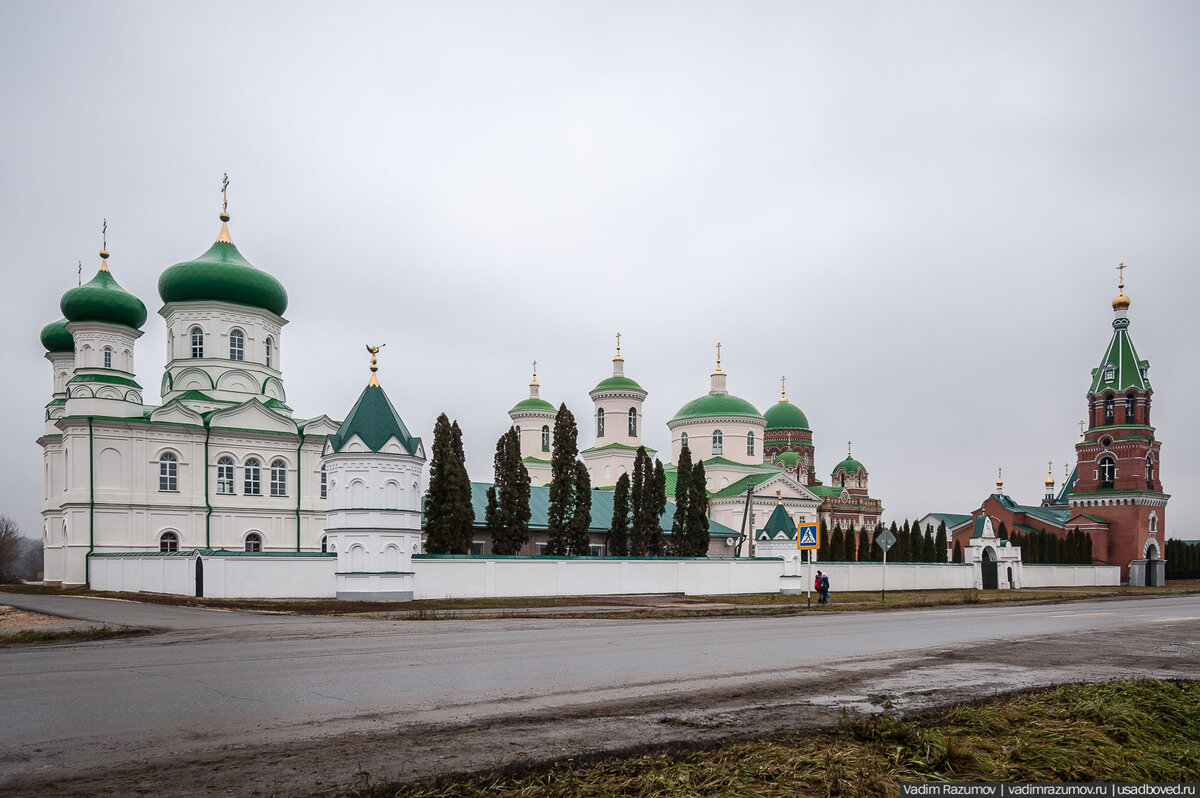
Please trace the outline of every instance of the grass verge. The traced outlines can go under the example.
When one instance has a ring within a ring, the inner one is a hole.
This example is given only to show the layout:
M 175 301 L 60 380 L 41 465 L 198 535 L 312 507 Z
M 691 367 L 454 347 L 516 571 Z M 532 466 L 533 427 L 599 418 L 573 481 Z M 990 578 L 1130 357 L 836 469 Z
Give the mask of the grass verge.
M 1135 681 L 1073 685 L 1012 695 L 983 703 L 959 706 L 907 721 L 886 715 L 846 721 L 829 733 L 796 734 L 696 751 L 669 751 L 630 758 L 583 763 L 566 761 L 547 768 L 519 773 L 496 773 L 468 779 L 398 787 L 359 785 L 346 795 L 378 797 L 389 795 L 407 798 L 510 796 L 526 798 L 568 798 L 617 795 L 662 798 L 670 796 L 756 796 L 790 798 L 799 795 L 862 798 L 897 795 L 902 782 L 964 781 L 969 782 L 1200 781 L 1200 682 Z
M 93 629 L 69 630 L 36 630 L 32 629 L 9 633 L 0 634 L 0 646 L 60 642 L 80 642 L 146 634 L 145 630 L 135 629 L 102 627 Z

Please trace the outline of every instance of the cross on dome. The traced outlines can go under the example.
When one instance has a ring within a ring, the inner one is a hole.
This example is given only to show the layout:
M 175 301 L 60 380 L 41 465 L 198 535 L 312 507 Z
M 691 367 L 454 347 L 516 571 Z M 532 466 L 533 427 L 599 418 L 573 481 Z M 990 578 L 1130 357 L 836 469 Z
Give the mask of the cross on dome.
M 106 235 L 107 231 L 107 221 L 104 217 L 102 224 L 102 247 L 99 253 L 100 257 L 102 258 L 101 271 L 109 271 L 107 264 L 107 260 L 109 256 L 107 249 Z
M 386 344 L 384 343 L 377 346 L 373 346 L 369 344 L 366 345 L 366 349 L 371 355 L 369 368 L 371 372 L 371 376 L 367 386 L 381 387 L 375 375 L 378 369 L 376 355 Z

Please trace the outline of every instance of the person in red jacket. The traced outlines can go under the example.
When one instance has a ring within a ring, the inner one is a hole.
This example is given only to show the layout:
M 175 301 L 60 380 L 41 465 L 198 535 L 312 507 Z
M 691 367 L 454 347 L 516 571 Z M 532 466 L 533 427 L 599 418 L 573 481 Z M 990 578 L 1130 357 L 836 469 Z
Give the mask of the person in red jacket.
M 822 591 L 822 572 L 818 570 L 814 579 L 814 591 L 818 593 L 818 604 L 824 604 L 824 595 Z

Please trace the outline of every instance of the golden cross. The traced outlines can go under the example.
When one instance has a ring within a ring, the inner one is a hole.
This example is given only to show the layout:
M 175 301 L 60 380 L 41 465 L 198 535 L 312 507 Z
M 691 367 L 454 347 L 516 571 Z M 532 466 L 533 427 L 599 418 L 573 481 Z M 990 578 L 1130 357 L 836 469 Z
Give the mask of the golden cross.
M 106 240 L 107 222 L 105 217 L 102 223 L 102 249 L 105 250 L 107 249 L 106 244 Z
M 719 341 L 716 345 L 717 355 L 717 367 L 719 371 L 720 365 L 721 359 L 720 352 L 722 345 Z
M 1002 468 L 1001 466 L 998 470 L 997 484 L 1002 484 Z
M 1120 278 L 1119 287 L 1123 289 L 1123 270 L 1128 267 L 1122 261 L 1116 268 L 1120 273 Z
M 227 172 L 223 174 L 223 179 L 221 188 L 222 196 L 222 213 L 227 214 L 227 190 L 229 183 Z
M 781 376 L 781 396 L 786 397 L 786 376 Z
M 1052 461 L 1048 461 L 1048 473 L 1052 472 Z
M 620 356 L 620 343 L 621 333 L 617 331 L 616 336 L 616 345 L 617 355 Z
M 78 261 L 77 274 L 77 284 L 81 286 L 82 280 L 82 260 Z
M 848 441 L 848 451 L 847 458 L 851 458 L 851 443 L 852 442 Z
M 376 373 L 378 369 L 376 357 L 377 353 L 387 344 L 381 344 L 375 347 L 367 343 L 366 348 L 371 355 L 370 365 L 371 377 L 368 386 L 378 386 L 379 384 L 377 380 Z
M 536 370 L 537 362 L 535 359 L 532 363 L 533 373 L 533 378 L 535 382 L 536 380 Z
M 1085 421 L 1081 420 L 1077 423 L 1079 423 L 1080 431 L 1081 436 L 1083 436 L 1085 432 Z

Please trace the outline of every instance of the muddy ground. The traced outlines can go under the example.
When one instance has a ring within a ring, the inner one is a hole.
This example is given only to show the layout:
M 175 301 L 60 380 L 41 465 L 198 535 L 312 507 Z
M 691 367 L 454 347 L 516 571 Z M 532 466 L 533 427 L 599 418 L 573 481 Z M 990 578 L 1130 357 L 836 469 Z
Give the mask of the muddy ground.
M 261 796 L 338 795 L 354 783 L 420 780 L 492 769 L 527 766 L 559 760 L 637 752 L 664 746 L 702 746 L 796 730 L 829 728 L 848 714 L 888 711 L 907 714 L 1021 689 L 1062 683 L 1138 677 L 1200 679 L 1200 640 L 1195 639 L 1193 623 L 1157 623 L 1129 629 L 1116 641 L 1103 634 L 1087 633 L 918 651 L 880 661 L 833 661 L 800 680 L 757 673 L 746 689 L 676 693 L 652 698 L 588 704 L 543 711 L 520 709 L 469 724 L 399 725 L 393 732 L 325 737 L 298 744 L 230 748 L 206 755 L 178 758 L 170 750 L 148 751 L 145 763 L 111 770 L 94 770 L 86 777 L 63 779 L 30 777 L 5 784 L 3 792 L 10 795 Z

